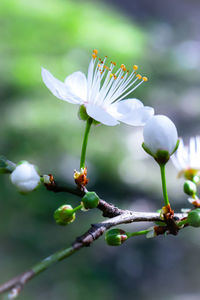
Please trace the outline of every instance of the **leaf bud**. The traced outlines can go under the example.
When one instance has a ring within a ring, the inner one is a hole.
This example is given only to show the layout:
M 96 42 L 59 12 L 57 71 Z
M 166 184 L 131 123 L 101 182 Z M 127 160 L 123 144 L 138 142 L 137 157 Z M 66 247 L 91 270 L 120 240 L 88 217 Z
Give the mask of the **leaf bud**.
M 85 209 L 90 209 L 95 208 L 97 207 L 99 203 L 99 199 L 98 195 L 94 192 L 87 192 L 82 199 L 82 203 Z
M 195 183 L 189 180 L 185 181 L 184 185 L 183 189 L 184 187 L 184 191 L 187 195 L 191 196 L 195 196 L 196 192 L 197 192 L 197 188 Z
M 71 205 L 61 205 L 54 213 L 54 218 L 57 224 L 60 225 L 67 225 L 71 223 L 75 220 L 75 214 Z
M 197 209 L 190 211 L 188 214 L 187 221 L 188 219 L 188 224 L 193 227 L 200 227 L 200 208 L 197 208 Z
M 118 246 L 122 244 L 123 242 L 127 240 L 128 236 L 126 232 L 120 229 L 116 228 L 117 229 L 112 229 L 106 232 L 105 239 L 107 244 L 111 246 Z

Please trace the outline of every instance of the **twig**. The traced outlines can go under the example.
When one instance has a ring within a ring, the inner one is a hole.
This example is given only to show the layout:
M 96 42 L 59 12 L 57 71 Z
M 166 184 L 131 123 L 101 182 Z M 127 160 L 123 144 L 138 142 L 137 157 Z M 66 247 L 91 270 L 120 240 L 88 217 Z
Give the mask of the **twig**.
M 159 213 L 152 213 L 124 211 L 123 213 L 117 216 L 110 219 L 97 224 L 93 224 L 90 228 L 86 233 L 79 237 L 73 242 L 71 247 L 59 251 L 46 258 L 34 266 L 29 270 L 22 274 L 8 281 L 0 286 L 0 293 L 7 292 L 5 291 L 11 290 L 11 293 L 8 294 L 12 296 L 12 291 L 18 291 L 16 295 L 7 299 L 11 299 L 16 297 L 27 282 L 28 281 L 33 278 L 40 273 L 50 267 L 54 263 L 64 259 L 69 256 L 73 254 L 80 249 L 84 247 L 90 246 L 91 243 L 97 239 L 108 229 L 117 225 L 130 223 L 137 222 L 141 222 L 145 221 L 146 222 L 161 221 Z M 178 220 L 186 217 L 186 214 L 181 213 L 179 214 L 175 214 L 175 216 Z

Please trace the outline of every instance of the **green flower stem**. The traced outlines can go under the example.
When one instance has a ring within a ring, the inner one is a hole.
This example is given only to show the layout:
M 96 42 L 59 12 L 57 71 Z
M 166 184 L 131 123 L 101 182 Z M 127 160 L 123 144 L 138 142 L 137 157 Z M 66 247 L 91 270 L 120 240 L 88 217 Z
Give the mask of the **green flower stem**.
M 73 213 L 81 209 L 83 206 L 81 203 L 80 205 L 76 207 L 73 209 Z
M 81 154 L 80 165 L 80 169 L 83 168 L 84 170 L 85 166 L 86 152 L 86 151 L 88 140 L 88 138 L 90 130 L 93 120 L 93 119 L 89 117 L 86 122 L 85 132 L 84 135 L 82 147 Z
M 33 273 L 34 271 L 34 276 L 40 273 L 45 270 L 54 263 L 55 263 L 62 260 L 67 257 L 71 255 L 77 250 L 72 247 L 70 247 L 65 249 L 64 249 L 57 252 L 51 255 L 40 262 L 34 266 L 32 268 Z
M 150 233 L 151 229 L 146 229 L 148 230 L 144 230 L 136 232 L 131 233 L 127 232 L 125 233 L 127 234 L 128 238 L 141 235 L 146 235 L 149 231 Z
M 162 182 L 162 186 L 163 194 L 165 205 L 166 206 L 170 205 L 168 197 L 167 189 L 166 184 L 165 168 L 165 164 L 160 164 L 161 178 Z
M 181 226 L 187 224 L 188 222 L 187 218 L 183 220 L 182 220 L 177 223 L 177 224 L 180 228 Z

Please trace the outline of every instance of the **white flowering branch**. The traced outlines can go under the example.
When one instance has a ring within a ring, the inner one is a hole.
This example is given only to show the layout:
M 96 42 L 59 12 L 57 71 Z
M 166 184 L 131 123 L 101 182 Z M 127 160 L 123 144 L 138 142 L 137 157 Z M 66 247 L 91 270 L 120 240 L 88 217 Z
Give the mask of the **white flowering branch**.
M 75 239 L 71 246 L 62 250 L 60 250 L 53 254 L 49 256 L 25 272 L 17 276 L 1 285 L 0 286 L 0 293 L 8 292 L 5 299 L 12 299 L 18 296 L 25 284 L 30 280 L 42 272 L 47 269 L 56 262 L 60 261 L 70 256 L 82 248 L 87 247 L 100 237 L 105 231 L 117 225 L 130 223 L 137 222 L 153 222 L 157 221 L 164 222 L 161 218 L 159 213 L 153 212 L 135 212 L 133 211 L 120 209 L 100 198 L 99 204 L 97 208 L 103 212 L 103 216 L 109 218 L 108 220 L 98 223 L 92 224 L 88 231 L 81 236 Z M 86 188 L 75 188 L 66 186 L 61 186 L 54 181 L 56 180 L 52 180 L 51 184 L 45 184 L 48 190 L 58 193 L 59 192 L 65 192 L 73 194 L 79 196 L 83 197 L 87 192 Z M 181 220 L 187 217 L 187 214 L 183 213 L 174 214 L 173 222 Z M 170 223 L 169 225 L 164 226 L 161 233 L 167 232 L 168 234 L 173 233 L 173 229 L 170 228 Z

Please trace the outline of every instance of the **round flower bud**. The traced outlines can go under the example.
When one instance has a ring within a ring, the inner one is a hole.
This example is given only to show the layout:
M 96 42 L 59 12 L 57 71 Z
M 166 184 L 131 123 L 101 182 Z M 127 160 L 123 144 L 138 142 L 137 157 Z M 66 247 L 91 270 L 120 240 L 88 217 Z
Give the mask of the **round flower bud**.
M 71 205 L 61 205 L 54 213 L 54 218 L 57 224 L 62 225 L 67 225 L 71 223 L 75 220 L 75 214 Z
M 184 191 L 187 195 L 191 196 L 195 196 L 195 195 L 197 191 L 197 189 L 196 184 L 189 180 L 187 180 L 186 182 L 185 180 L 184 187 Z
M 126 241 L 128 237 L 125 231 L 124 231 L 120 229 L 112 229 L 108 231 L 107 230 L 105 237 L 105 239 L 108 245 L 113 246 L 117 246 L 121 245 L 124 241 Z
M 87 192 L 82 199 L 82 203 L 85 209 L 91 209 L 97 207 L 99 203 L 99 199 L 98 195 L 94 192 Z
M 200 227 L 200 208 L 197 208 L 197 209 L 190 211 L 188 214 L 187 221 L 188 219 L 188 224 L 193 227 Z
M 178 144 L 178 137 L 177 130 L 173 122 L 167 117 L 163 115 L 156 115 L 149 119 L 144 127 L 143 135 L 144 139 L 143 147 L 147 153 L 148 152 L 151 155 L 160 163 L 166 163 L 169 159 L 170 155 L 172 155 L 176 149 Z
M 40 182 L 40 177 L 37 171 L 36 170 L 35 166 L 25 161 L 24 161 L 20 163 L 10 175 L 11 181 L 17 188 L 21 193 L 26 193 L 30 192 L 34 190 L 39 186 Z

